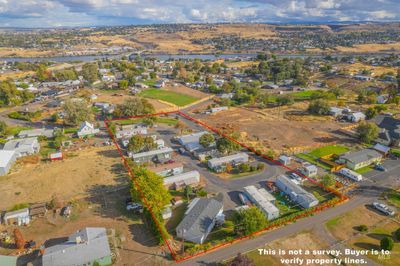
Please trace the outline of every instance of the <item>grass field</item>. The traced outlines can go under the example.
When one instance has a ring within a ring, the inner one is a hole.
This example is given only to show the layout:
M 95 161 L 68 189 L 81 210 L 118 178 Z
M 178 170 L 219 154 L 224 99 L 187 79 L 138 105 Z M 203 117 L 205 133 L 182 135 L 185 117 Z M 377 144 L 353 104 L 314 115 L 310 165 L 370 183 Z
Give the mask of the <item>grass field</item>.
M 400 192 L 398 191 L 392 190 L 394 191 L 392 191 L 387 194 L 388 200 L 390 203 L 394 205 L 398 208 L 400 208 Z
M 349 151 L 349 148 L 339 145 L 329 145 L 327 146 L 326 146 L 312 150 L 309 154 L 313 156 L 318 158 L 332 154 L 336 154 L 339 155 L 345 153 Z
M 159 89 L 148 89 L 139 94 L 141 95 L 140 96 L 148 98 L 160 100 L 171 103 L 178 106 L 184 106 L 192 103 L 197 101 L 199 99 L 198 98 L 187 95 L 182 94 L 170 91 L 163 90 Z

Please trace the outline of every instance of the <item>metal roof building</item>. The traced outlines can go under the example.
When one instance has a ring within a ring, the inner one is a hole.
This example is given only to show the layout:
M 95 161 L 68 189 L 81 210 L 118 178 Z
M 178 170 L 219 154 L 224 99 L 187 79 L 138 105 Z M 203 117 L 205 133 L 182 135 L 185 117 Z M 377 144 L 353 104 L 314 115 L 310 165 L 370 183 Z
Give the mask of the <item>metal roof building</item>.
M 278 176 L 275 184 L 282 192 L 289 196 L 291 200 L 295 202 L 304 208 L 308 208 L 316 206 L 319 202 L 317 198 L 312 194 L 301 187 L 292 181 L 286 176 L 285 175 L 281 175 L 279 176 Z
M 354 152 L 347 153 L 343 155 L 340 156 L 340 161 L 345 162 L 349 169 L 356 170 L 361 168 L 372 164 L 373 163 L 380 162 L 383 157 L 383 155 L 377 151 L 372 149 L 363 149 L 358 151 Z
M 7 174 L 16 160 L 16 154 L 14 150 L 0 150 L 0 176 L 5 175 Z
M 208 162 L 208 167 L 212 169 L 214 169 L 226 164 L 231 163 L 243 163 L 248 162 L 249 158 L 248 154 L 242 152 L 240 153 L 239 153 L 223 157 L 210 159 Z
M 188 185 L 192 185 L 197 184 L 200 182 L 200 173 L 195 170 L 187 172 L 183 173 L 164 178 L 164 185 L 167 187 L 175 186 L 173 187 L 178 188 Z
M 131 153 L 127 154 L 137 163 L 146 162 L 156 159 L 170 159 L 173 151 L 173 149 L 169 147 L 164 147 L 164 148 L 138 153 Z
M 264 189 L 258 189 L 254 186 L 248 186 L 243 188 L 246 194 L 253 203 L 264 213 L 268 220 L 272 220 L 278 218 L 280 214 L 278 208 L 270 201 L 274 201 L 276 199 L 271 194 Z
M 177 236 L 188 241 L 195 243 L 202 244 L 205 240 L 213 228 L 219 216 L 221 216 L 223 211 L 222 194 L 221 194 L 216 197 L 212 198 L 196 198 L 190 203 L 183 219 L 180 223 L 176 228 Z
M 42 266 L 59 266 L 82 265 L 92 265 L 95 261 L 102 265 L 112 265 L 111 253 L 105 228 L 92 228 L 88 227 L 69 236 L 68 240 L 64 243 L 46 248 L 42 258 Z

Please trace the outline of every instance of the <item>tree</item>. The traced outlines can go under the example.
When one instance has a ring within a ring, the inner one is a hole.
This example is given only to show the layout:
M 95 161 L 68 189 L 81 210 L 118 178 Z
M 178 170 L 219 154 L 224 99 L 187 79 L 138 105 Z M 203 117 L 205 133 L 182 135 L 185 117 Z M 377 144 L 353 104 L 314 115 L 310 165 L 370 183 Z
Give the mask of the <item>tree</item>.
M 7 125 L 4 121 L 0 121 L 0 136 L 6 136 L 7 134 Z
M 128 117 L 142 115 L 151 114 L 155 112 L 155 110 L 153 106 L 147 99 L 142 98 L 138 98 L 134 97 L 136 98 L 131 98 L 127 100 L 122 104 L 117 105 L 114 114 L 117 117 Z
M 36 74 L 36 78 L 40 81 L 45 81 L 51 78 L 51 72 L 47 69 L 46 65 L 42 64 L 41 64 L 37 67 Z
M 24 249 L 26 241 L 25 243 L 25 241 L 21 232 L 17 227 L 15 230 L 14 228 L 13 235 L 14 233 L 15 244 L 17 249 L 20 250 Z
M 375 124 L 371 122 L 363 122 L 359 124 L 359 125 L 356 129 L 357 134 L 358 132 L 359 138 L 360 140 L 365 143 L 370 143 L 378 137 L 379 133 L 379 127 Z
M 251 208 L 241 210 L 234 213 L 233 217 L 234 227 L 235 232 L 239 235 L 247 235 L 258 231 L 262 229 L 267 225 L 267 221 L 265 215 L 256 207 L 249 207 Z
M 207 133 L 205 134 L 204 134 L 199 138 L 199 142 L 202 146 L 206 148 L 211 146 L 215 141 L 215 138 L 213 134 Z
M 394 234 L 397 240 L 400 241 L 400 228 L 398 228 L 395 232 Z
M 294 100 L 293 96 L 289 95 L 284 95 L 282 96 L 278 96 L 276 100 L 277 105 L 279 106 L 290 105 L 294 104 Z
M 366 111 L 366 113 L 365 111 L 366 117 L 367 119 L 371 119 L 375 117 L 378 113 L 376 108 L 372 107 L 369 107 Z
M 75 80 L 78 78 L 77 75 L 76 71 L 73 67 L 73 69 L 67 69 L 61 70 L 55 73 L 55 76 L 58 81 Z
M 139 152 L 143 149 L 144 145 L 144 138 L 140 135 L 135 135 L 130 138 L 127 148 L 128 151 L 135 153 Z
M 27 101 L 33 98 L 34 96 L 31 92 L 27 90 L 23 90 L 21 91 L 17 90 L 16 86 L 13 80 L 9 79 L 8 80 L 2 81 L 0 83 L 0 107 L 5 106 L 15 106 Z
M 82 75 L 86 81 L 90 84 L 98 80 L 99 76 L 98 71 L 98 64 L 96 63 L 87 63 L 82 66 Z
M 397 86 L 399 90 L 400 88 L 400 68 L 398 68 L 397 71 L 397 78 L 396 76 L 397 80 Z
M 358 231 L 363 232 L 367 232 L 368 230 L 368 226 L 364 224 L 363 224 L 359 226 L 358 227 Z
M 157 146 L 156 142 L 154 140 L 151 136 L 146 136 L 144 139 L 144 148 L 147 150 L 152 150 L 156 148 Z
M 329 187 L 333 186 L 336 182 L 334 176 L 329 174 L 327 174 L 323 176 L 321 182 L 325 187 Z
M 65 114 L 64 121 L 65 124 L 75 126 L 79 125 L 82 122 L 87 121 L 91 121 L 93 118 L 93 114 L 91 108 L 89 107 L 88 106 L 86 102 L 82 100 L 67 100 L 63 106 L 63 110 Z
M 179 121 L 175 124 L 175 128 L 180 130 L 180 134 L 184 133 L 183 132 L 187 127 L 187 126 L 184 122 L 180 121 Z
M 253 260 L 246 255 L 244 254 L 238 253 L 238 255 L 231 261 L 226 264 L 228 266 L 253 266 L 255 265 Z
M 393 239 L 389 237 L 385 236 L 387 237 L 382 238 L 380 242 L 380 245 L 381 249 L 389 251 L 393 249 L 394 243 Z
M 119 89 L 127 89 L 129 85 L 129 84 L 128 80 L 123 80 L 119 81 L 118 85 Z
M 239 172 L 243 173 L 248 172 L 252 169 L 251 168 L 250 165 L 246 163 L 243 163 L 238 166 Z
M 217 140 L 216 144 L 218 151 L 224 154 L 228 154 L 237 151 L 239 151 L 241 147 L 240 146 L 240 145 L 236 143 L 231 140 L 224 137 L 222 137 Z
M 316 115 L 325 115 L 329 114 L 330 110 L 330 107 L 327 101 L 320 99 L 313 101 L 309 104 L 308 111 L 310 113 Z

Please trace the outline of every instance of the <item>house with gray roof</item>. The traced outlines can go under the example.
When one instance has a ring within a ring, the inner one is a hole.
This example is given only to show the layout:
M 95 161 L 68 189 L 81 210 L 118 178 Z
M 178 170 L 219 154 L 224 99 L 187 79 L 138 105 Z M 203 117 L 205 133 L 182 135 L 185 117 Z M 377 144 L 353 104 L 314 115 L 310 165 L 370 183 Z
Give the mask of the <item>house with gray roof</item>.
M 21 157 L 35 154 L 39 152 L 40 150 L 40 145 L 37 138 L 33 137 L 34 138 L 17 139 L 8 141 L 8 142 L 4 144 L 3 150 L 14 151 L 15 151 L 16 156 L 17 158 Z
M 223 197 L 221 193 L 217 196 L 212 198 L 197 198 L 192 201 L 188 206 L 183 219 L 175 229 L 178 237 L 187 241 L 195 243 L 200 244 L 204 243 L 208 235 L 214 227 L 217 221 L 223 221 Z
M 254 186 L 246 186 L 248 187 L 244 187 L 244 192 L 245 190 L 246 195 L 264 214 L 268 220 L 272 220 L 278 218 L 280 214 L 278 208 L 271 202 L 275 202 L 275 197 L 263 188 L 259 189 L 258 189 Z
M 310 208 L 316 206 L 319 202 L 317 198 L 312 194 L 304 189 L 286 176 L 285 175 L 281 175 L 279 176 L 278 176 L 275 184 L 282 192 L 289 196 L 290 199 L 295 202 L 299 205 L 304 208 Z
M 376 139 L 377 142 L 387 146 L 392 146 L 399 147 L 400 145 L 400 119 L 397 119 L 389 115 L 377 115 L 373 120 L 381 130 L 381 131 L 377 140 Z
M 102 266 L 108 265 L 112 264 L 111 252 L 106 231 L 105 228 L 88 227 L 80 230 L 69 236 L 66 242 L 46 248 L 42 257 L 42 266 L 66 266 L 77 265 L 75 266 L 91 265 L 95 262 Z
M 129 152 L 128 155 L 130 157 L 137 163 L 141 163 L 153 161 L 161 161 L 168 160 L 172 158 L 173 149 L 169 147 L 162 147 L 164 148 L 152 150 L 144 152 L 136 153 Z
M 8 173 L 15 162 L 16 160 L 16 154 L 14 150 L 0 150 L 0 176 L 6 175 Z
M 177 139 L 179 143 L 180 144 L 185 147 L 185 149 L 189 151 L 190 152 L 192 152 L 203 147 L 199 142 L 201 136 L 208 133 L 206 132 L 208 131 L 200 131 L 202 132 L 198 132 L 181 136 L 177 138 Z
M 221 168 L 222 168 L 228 164 L 234 164 L 245 163 L 249 161 L 249 157 L 247 153 L 241 152 L 235 154 L 218 158 L 214 158 L 209 160 L 208 163 L 208 167 L 213 170 L 217 171 Z
M 49 138 L 53 138 L 54 136 L 54 131 L 53 129 L 49 129 L 41 128 L 42 129 L 38 129 L 24 130 L 20 131 L 17 136 L 19 137 L 17 138 L 26 138 L 43 136 Z
M 351 152 L 344 154 L 339 157 L 339 162 L 344 163 L 346 164 L 349 169 L 355 170 L 368 166 L 374 163 L 378 163 L 382 160 L 383 156 L 382 154 L 377 151 L 373 149 L 363 149 L 355 152 Z

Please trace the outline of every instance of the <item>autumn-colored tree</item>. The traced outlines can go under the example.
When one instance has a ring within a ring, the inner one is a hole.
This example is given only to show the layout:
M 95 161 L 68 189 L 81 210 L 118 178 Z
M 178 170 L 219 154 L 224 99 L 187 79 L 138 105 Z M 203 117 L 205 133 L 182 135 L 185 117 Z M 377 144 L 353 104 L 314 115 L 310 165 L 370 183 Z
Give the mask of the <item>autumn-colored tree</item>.
M 25 241 L 20 230 L 17 228 L 15 228 L 13 233 L 14 233 L 15 244 L 17 249 L 20 250 L 24 249 L 25 243 Z

